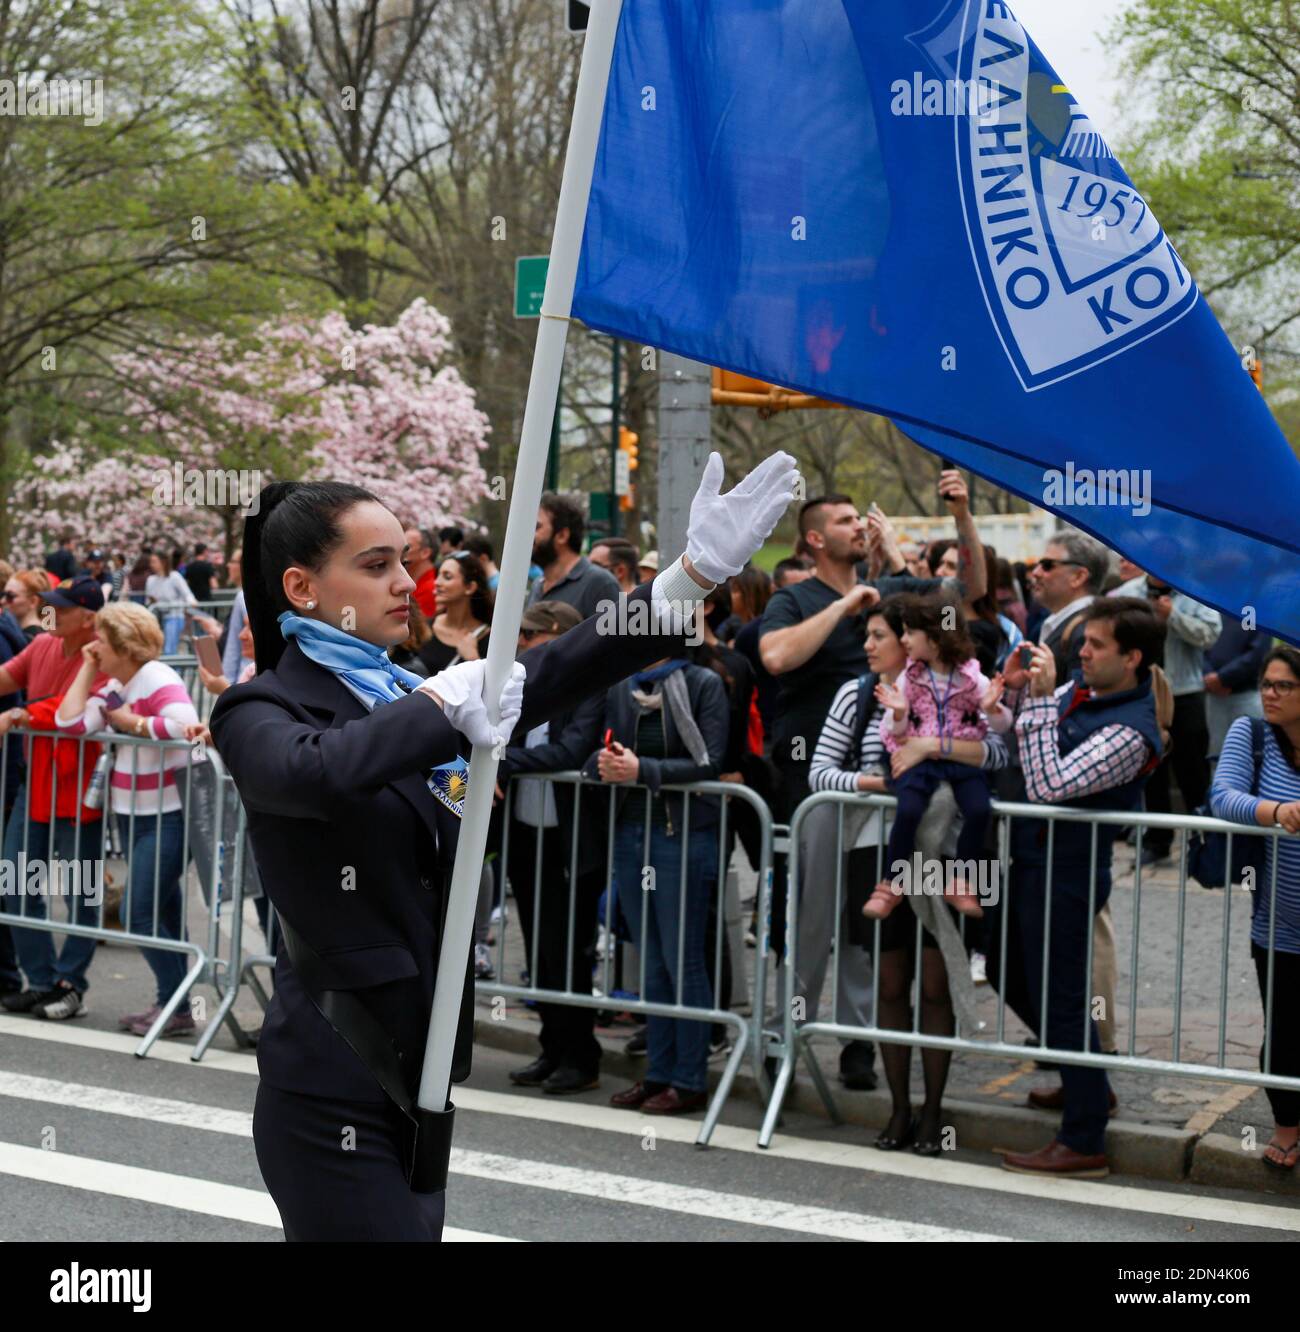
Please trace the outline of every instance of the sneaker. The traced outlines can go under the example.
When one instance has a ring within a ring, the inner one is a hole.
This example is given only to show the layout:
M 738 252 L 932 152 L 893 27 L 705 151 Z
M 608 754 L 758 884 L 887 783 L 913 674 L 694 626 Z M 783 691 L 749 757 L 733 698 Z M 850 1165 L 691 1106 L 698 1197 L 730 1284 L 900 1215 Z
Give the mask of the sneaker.
M 22 1013 L 31 1011 L 36 1005 L 43 1002 L 49 997 L 51 992 L 29 988 L 25 990 L 6 994 L 0 999 L 0 1003 L 6 1011 L 14 1013 Z
M 490 980 L 495 978 L 495 972 L 492 962 L 490 950 L 486 944 L 475 944 L 474 957 L 474 972 L 476 980 Z
M 984 954 L 977 952 L 972 952 L 970 959 L 970 973 L 972 982 L 977 985 L 987 984 L 986 958 Z
M 720 1038 L 711 1038 L 708 1058 L 712 1060 L 729 1054 L 732 1048 L 731 1042 L 725 1036 Z
M 508 909 L 503 905 L 496 905 L 492 910 L 490 915 L 489 922 L 492 926 L 502 925 L 508 922 Z
M 59 982 L 55 988 L 47 993 L 33 1009 L 37 1016 L 49 1020 L 63 1020 L 86 1014 L 86 1010 L 82 993 L 66 982 Z
M 188 1009 L 181 1009 L 167 1022 L 160 1033 L 160 1037 L 186 1036 L 194 1034 L 197 1025 Z M 138 1022 L 132 1025 L 129 1029 L 134 1035 L 146 1036 L 161 1010 L 157 1007 L 151 1015 L 142 1015 Z
M 126 1031 L 133 1031 L 137 1025 L 143 1022 L 147 1029 L 157 1017 L 161 1010 L 161 1005 L 155 1004 L 149 1009 L 139 1013 L 123 1015 L 118 1021 L 119 1029 Z

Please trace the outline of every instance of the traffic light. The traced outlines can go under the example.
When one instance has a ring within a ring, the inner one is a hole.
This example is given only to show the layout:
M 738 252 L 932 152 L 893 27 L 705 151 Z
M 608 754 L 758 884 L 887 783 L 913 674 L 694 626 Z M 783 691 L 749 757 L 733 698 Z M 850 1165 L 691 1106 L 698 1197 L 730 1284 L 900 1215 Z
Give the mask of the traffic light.
M 638 468 L 638 451 L 639 436 L 625 426 L 620 426 L 616 478 L 616 490 L 619 496 L 619 506 L 621 511 L 628 511 L 635 507 L 632 472 Z

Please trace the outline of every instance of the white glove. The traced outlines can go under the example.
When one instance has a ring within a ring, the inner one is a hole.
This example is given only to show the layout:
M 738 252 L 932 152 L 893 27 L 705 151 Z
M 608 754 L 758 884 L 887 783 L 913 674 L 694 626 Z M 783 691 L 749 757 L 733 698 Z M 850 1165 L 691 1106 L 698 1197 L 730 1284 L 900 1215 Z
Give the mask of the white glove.
M 793 456 L 780 451 L 766 459 L 725 495 L 719 493 L 725 470 L 720 455 L 712 452 L 690 509 L 686 556 L 703 577 L 717 584 L 737 575 L 755 552 L 762 546 L 793 498 L 797 464 Z
M 500 695 L 500 722 L 495 726 L 491 725 L 483 695 L 486 678 L 486 661 L 480 659 L 458 663 L 427 679 L 420 688 L 435 695 L 441 700 L 444 712 L 451 724 L 475 746 L 493 747 L 507 743 L 521 714 L 526 670 L 522 663 L 515 662 Z

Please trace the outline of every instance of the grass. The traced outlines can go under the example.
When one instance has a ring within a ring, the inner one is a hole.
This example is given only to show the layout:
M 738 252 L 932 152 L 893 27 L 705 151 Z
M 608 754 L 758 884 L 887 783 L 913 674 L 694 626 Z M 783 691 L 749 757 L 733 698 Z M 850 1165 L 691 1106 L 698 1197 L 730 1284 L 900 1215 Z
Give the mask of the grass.
M 752 563 L 770 574 L 778 561 L 789 557 L 792 553 L 792 549 L 789 543 L 785 541 L 776 541 L 767 543 L 755 553 L 752 559 Z

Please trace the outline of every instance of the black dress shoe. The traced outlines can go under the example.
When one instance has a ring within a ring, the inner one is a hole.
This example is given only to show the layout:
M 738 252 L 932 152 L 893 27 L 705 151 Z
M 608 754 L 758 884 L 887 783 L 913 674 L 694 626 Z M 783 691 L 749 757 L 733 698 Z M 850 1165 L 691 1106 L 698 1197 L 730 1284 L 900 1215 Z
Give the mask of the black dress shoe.
M 516 1085 L 529 1087 L 542 1085 L 557 1070 L 557 1065 L 542 1055 L 526 1067 L 512 1071 L 508 1075 L 511 1081 Z
M 874 1141 L 874 1146 L 879 1150 L 891 1152 L 901 1150 L 913 1143 L 918 1126 L 918 1119 L 912 1116 L 906 1129 L 900 1137 L 893 1137 L 888 1134 L 888 1125 Z
M 572 1067 L 559 1067 L 546 1078 L 542 1084 L 543 1092 L 559 1095 L 571 1094 L 593 1089 L 599 1087 L 599 1077 L 597 1072 L 586 1072 Z
M 30 1012 L 39 1004 L 46 1002 L 55 996 L 53 991 L 42 991 L 34 988 L 30 988 L 22 991 L 7 993 L 0 1002 L 5 1010 L 9 1012 L 21 1013 Z
M 878 1083 L 874 1070 L 874 1046 L 868 1041 L 853 1041 L 844 1046 L 841 1052 L 839 1068 L 841 1081 L 848 1090 L 874 1091 Z

